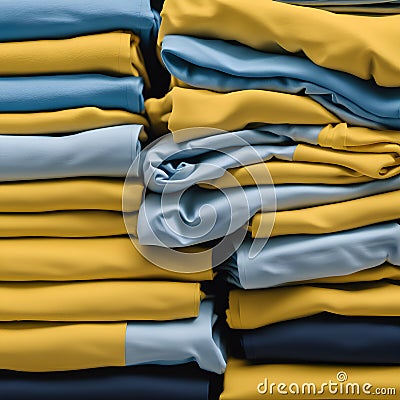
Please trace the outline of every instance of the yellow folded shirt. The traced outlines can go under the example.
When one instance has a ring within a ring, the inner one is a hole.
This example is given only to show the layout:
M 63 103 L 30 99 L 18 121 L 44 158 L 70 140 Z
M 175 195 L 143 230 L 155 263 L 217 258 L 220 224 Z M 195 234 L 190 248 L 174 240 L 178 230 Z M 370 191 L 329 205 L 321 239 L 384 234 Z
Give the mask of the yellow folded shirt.
M 2 322 L 0 326 L 0 369 L 33 372 L 62 371 L 112 366 L 125 366 L 125 345 L 126 323 L 78 323 L 74 324 L 41 322 L 22 322 L 6 323 Z
M 259 50 L 270 52 L 281 52 L 285 51 L 296 54 L 303 54 L 316 64 L 328 68 L 347 72 L 363 79 L 374 79 L 379 85 L 400 87 L 400 54 L 398 46 L 398 40 L 400 36 L 400 15 L 377 17 L 336 14 L 309 7 L 301 7 L 269 0 L 253 0 L 250 7 L 244 6 L 242 0 L 195 0 L 189 2 L 185 0 L 166 0 L 164 4 L 158 42 L 160 46 L 165 35 L 177 34 L 236 41 Z
M 0 282 L 0 321 L 15 321 L 22 320 L 67 322 L 72 321 L 116 321 L 139 320 L 171 320 L 195 317 L 198 315 L 202 295 L 199 283 L 165 282 L 160 281 L 148 282 L 122 281 L 91 281 L 85 282 L 54 283 L 42 282 L 17 283 Z
M 181 273 L 165 270 L 153 264 L 143 257 L 132 243 L 128 236 L 120 237 L 73 239 L 67 238 L 32 238 L 0 239 L 0 281 L 62 281 L 116 279 L 149 280 L 153 279 L 197 282 L 214 279 L 210 261 L 209 270 L 197 273 Z
M 77 179 L 62 179 L 0 183 L 0 213 L 31 213 L 52 211 L 73 210 L 97 210 L 122 211 L 122 198 L 123 194 L 124 180 L 120 179 L 112 179 L 81 178 Z M 125 211 L 129 212 L 138 211 L 141 201 L 143 188 L 139 185 L 135 185 L 135 189 L 130 191 L 130 201 L 128 205 L 131 207 Z
M 123 214 L 121 212 L 107 211 L 97 211 L 93 210 L 81 211 L 61 211 L 38 213 L 4 213 L 0 214 L 0 237 L 29 237 L 33 236 L 40 237 L 94 237 L 109 236 L 126 235 L 127 231 L 124 222 Z
M 400 286 L 385 282 L 366 282 L 364 283 L 350 283 L 339 285 L 324 285 L 316 286 L 306 285 L 274 288 L 261 290 L 232 290 L 229 295 L 229 308 L 227 312 L 227 320 L 230 327 L 234 329 L 253 329 L 278 322 L 309 316 L 324 312 L 348 316 L 400 316 Z
M 148 123 L 146 119 L 143 115 L 133 114 L 127 111 L 119 110 L 105 110 L 94 107 L 84 107 L 80 108 L 70 109 L 48 112 L 26 113 L 0 113 L 0 134 L 40 135 L 73 133 L 105 127 L 129 124 L 139 124 L 148 127 Z M 146 140 L 146 137 L 140 136 L 140 140 Z
M 293 157 L 293 161 L 338 165 L 352 170 L 362 175 L 375 179 L 386 179 L 400 174 L 400 155 L 394 152 L 380 153 L 371 152 L 369 153 L 346 151 L 336 150 L 318 147 L 318 146 L 299 144 L 296 148 Z
M 308 400 L 312 399 L 329 400 L 335 399 L 348 400 L 381 400 L 389 398 L 395 399 L 395 394 L 400 392 L 399 376 L 400 366 L 372 366 L 304 364 L 252 364 L 243 360 L 229 358 L 224 378 L 224 390 L 219 400 L 259 400 L 263 398 L 276 399 L 291 399 Z
M 2 61 L 0 65 L 0 75 L 12 76 L 21 75 L 31 75 L 99 73 L 109 75 L 130 75 L 143 77 L 145 84 L 149 88 L 149 80 L 139 46 L 139 37 L 129 32 L 109 32 L 64 39 L 54 39 L 0 43 L 0 57 Z
M 400 267 L 386 263 L 376 267 L 363 270 L 347 275 L 341 276 L 337 276 L 322 278 L 315 279 L 301 282 L 301 284 L 325 283 L 332 284 L 337 283 L 368 282 L 384 280 L 389 280 L 400 281 Z
M 145 105 L 152 129 L 159 135 L 166 133 L 168 129 L 174 133 L 174 140 L 179 143 L 184 141 L 219 133 L 215 132 L 215 128 L 228 131 L 240 130 L 251 124 L 261 123 L 280 124 L 302 124 L 323 125 L 339 122 L 338 118 L 323 107 L 308 97 L 269 91 L 257 90 L 246 90 L 229 93 L 218 93 L 205 90 L 190 89 L 175 87 L 163 99 L 148 99 Z M 175 131 L 195 127 L 214 128 L 213 130 L 190 130 L 179 132 Z
M 263 237 L 296 234 L 322 234 L 347 230 L 400 218 L 400 191 L 394 191 L 353 200 L 319 206 L 296 210 L 280 211 L 276 213 L 274 225 L 271 233 L 271 217 L 270 213 L 259 213 L 254 216 L 249 227 L 253 238 L 259 238 Z
M 326 147 L 338 150 L 344 150 L 353 152 L 374 153 L 392 153 L 396 155 L 400 155 L 400 132 L 392 130 L 376 130 L 363 127 L 350 127 L 345 123 L 342 123 L 334 125 L 330 124 L 325 126 L 318 135 L 318 144 L 323 147 Z
M 209 189 L 224 188 L 233 187 L 236 179 L 237 185 L 243 186 L 264 185 L 270 184 L 272 177 L 272 181 L 275 185 L 282 184 L 331 184 L 338 185 L 368 182 L 374 179 L 347 168 L 341 166 L 330 164 L 324 164 L 300 162 L 272 161 L 255 164 L 243 167 L 228 169 L 222 177 L 200 183 L 199 186 Z

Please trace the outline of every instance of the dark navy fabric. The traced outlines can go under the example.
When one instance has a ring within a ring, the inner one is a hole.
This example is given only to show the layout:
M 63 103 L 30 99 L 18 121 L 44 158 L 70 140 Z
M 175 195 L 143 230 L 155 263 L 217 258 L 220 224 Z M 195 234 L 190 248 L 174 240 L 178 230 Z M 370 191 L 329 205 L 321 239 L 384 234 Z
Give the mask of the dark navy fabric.
M 173 366 L 163 367 L 159 366 L 106 368 L 78 371 L 47 373 L 26 373 L 0 370 L 0 400 L 7 400 L 74 400 L 126 400 L 207 400 L 209 396 L 210 381 L 214 377 L 191 364 L 177 367 Z
M 349 317 L 323 313 L 315 316 L 282 322 L 253 330 L 243 330 L 236 334 L 236 345 L 240 344 L 235 352 L 249 360 L 270 363 L 331 363 L 372 364 L 400 364 L 400 318 L 394 317 Z

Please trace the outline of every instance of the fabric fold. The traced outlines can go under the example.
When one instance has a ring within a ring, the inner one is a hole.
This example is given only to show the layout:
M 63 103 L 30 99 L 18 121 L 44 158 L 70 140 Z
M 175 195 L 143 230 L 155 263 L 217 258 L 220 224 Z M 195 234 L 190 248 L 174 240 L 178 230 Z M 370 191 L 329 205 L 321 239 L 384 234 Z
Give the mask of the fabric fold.
M 0 321 L 15 321 L 22 320 L 67 322 L 72 321 L 81 322 L 141 320 L 170 320 L 196 317 L 198 314 L 202 295 L 199 283 L 165 282 L 160 281 L 150 282 L 120 281 L 90 281 L 88 282 L 26 282 L 22 283 L 10 282 L 1 282 L 0 287 L 0 293 L 2 308 L 0 315 Z
M 247 291 L 239 290 L 231 291 L 229 295 L 229 308 L 227 312 L 227 320 L 230 327 L 234 329 L 253 329 L 283 321 L 305 317 L 325 312 L 347 316 L 399 316 L 400 310 L 398 299 L 400 295 L 400 286 L 386 282 L 368 282 L 364 283 L 351 283 L 339 285 L 308 285 Z
M 99 73 L 107 75 L 126 75 L 141 76 L 148 87 L 149 83 L 146 70 L 139 46 L 140 37 L 128 32 L 109 32 L 63 39 L 57 39 L 28 41 L 8 42 L 0 43 L 0 55 L 3 61 L 0 67 L 0 75 L 33 75 Z
M 80 132 L 88 130 L 132 124 L 143 125 L 148 128 L 148 123 L 143 115 L 135 114 L 122 110 L 111 109 L 111 110 L 92 107 L 83 107 L 49 112 L 25 113 L 2 113 L 0 120 L 0 133 L 7 135 L 38 135 L 61 134 L 68 134 Z M 146 141 L 146 136 L 143 131 L 139 138 Z
M 36 213 L 53 211 L 80 210 L 95 210 L 122 211 L 122 198 L 124 182 L 122 179 L 92 178 L 72 178 L 70 179 L 62 179 L 31 181 L 6 182 L 0 183 L 0 213 Z M 132 190 L 132 194 L 129 212 L 138 211 L 138 206 L 141 200 L 143 187 L 140 185 L 134 185 L 135 190 Z
M 256 0 L 250 8 L 245 8 L 240 0 L 196 1 L 188 5 L 185 1 L 166 0 L 162 13 L 162 22 L 158 41 L 160 46 L 165 36 L 175 34 L 236 41 L 262 51 L 280 53 L 286 52 L 296 54 L 303 54 L 313 62 L 323 67 L 346 72 L 366 80 L 373 79 L 381 86 L 400 87 L 399 70 L 400 62 L 396 39 L 400 34 L 400 15 L 384 16 L 379 18 L 364 16 L 335 14 L 309 7 L 303 7 L 272 1 Z M 220 21 L 216 25 L 213 21 Z
M 200 135 L 205 136 L 217 134 L 213 131 L 201 130 L 194 130 L 183 131 L 187 128 L 200 127 L 213 128 L 230 131 L 240 130 L 251 124 L 299 124 L 322 125 L 341 122 L 338 118 L 319 104 L 310 98 L 303 96 L 260 90 L 246 90 L 229 93 L 216 93 L 205 90 L 181 88 L 175 87 L 163 99 L 147 99 L 146 104 L 146 110 L 152 126 L 156 133 L 160 135 L 172 130 L 176 143 L 193 139 Z
M 342 232 L 322 235 L 292 235 L 270 238 L 266 243 L 256 239 L 246 239 L 239 248 L 233 258 L 222 267 L 228 270 L 231 282 L 246 289 L 260 289 L 314 279 L 329 278 L 341 282 L 344 276 L 373 268 L 388 262 L 394 265 L 400 265 L 400 250 L 398 245 L 400 238 L 400 225 L 394 222 L 379 224 Z M 257 246 L 261 245 L 261 249 L 254 257 L 250 257 L 250 250 L 253 245 Z
M 307 400 L 311 397 L 315 397 L 318 391 L 318 398 L 326 400 L 331 399 L 333 395 L 338 399 L 349 400 L 356 397 L 362 400 L 375 400 L 387 398 L 387 394 L 375 394 L 375 388 L 386 388 L 385 393 L 391 392 L 393 394 L 397 393 L 400 389 L 397 379 L 400 370 L 399 366 L 361 366 L 341 364 L 332 365 L 310 364 L 254 364 L 241 360 L 230 358 L 227 365 L 227 369 L 224 379 L 224 390 L 220 398 L 222 400 L 257 400 L 263 394 L 272 399 L 284 399 L 288 398 L 289 393 L 301 400 Z M 277 385 L 282 382 L 285 386 L 280 387 L 284 393 L 278 393 Z M 347 381 L 343 382 L 342 377 L 347 377 Z M 340 393 L 341 384 L 344 392 Z M 271 383 L 275 383 L 274 387 Z
M 349 201 L 296 210 L 276 212 L 275 220 L 272 232 L 270 230 L 270 217 L 266 214 L 261 213 L 257 214 L 253 217 L 250 229 L 253 238 L 297 234 L 320 234 L 343 231 L 353 229 L 358 227 L 396 220 L 400 218 L 400 211 L 398 205 L 400 198 L 400 191 L 394 191 Z
M 196 282 L 212 280 L 214 275 L 211 265 L 204 271 L 197 273 L 180 273 L 167 270 L 155 265 L 142 256 L 139 249 L 134 246 L 129 237 L 87 238 L 28 238 L 0 239 L 0 262 L 2 266 L 0 270 L 0 281 L 89 281 L 113 279 L 184 281 Z
M 0 181 L 14 181 L 96 176 L 97 177 L 125 177 L 132 163 L 140 151 L 141 146 L 138 138 L 143 129 L 142 125 L 124 125 L 83 132 L 75 135 L 58 137 L 42 136 L 22 136 L 0 135 L 0 144 L 2 155 L 0 159 Z
M 124 235 L 128 234 L 127 233 L 122 212 L 89 210 L 77 211 L 59 211 L 36 213 L 0 213 L 0 237 L 61 237 L 70 238 L 99 237 L 106 237 Z
M 95 368 L 86 370 L 59 372 L 43 372 L 39 374 L 34 372 L 27 372 L 1 371 L 0 376 L 0 391 L 5 398 L 18 399 L 25 397 L 27 392 L 34 399 L 52 400 L 56 397 L 61 400 L 69 400 L 74 397 L 82 397 L 83 392 L 86 400 L 105 400 L 115 397 L 120 398 L 129 397 L 134 393 L 142 400 L 187 400 L 190 396 L 191 400 L 208 400 L 211 382 L 214 382 L 214 376 L 201 370 L 193 364 L 178 366 L 160 366 Z
M 362 126 L 380 126 L 399 130 L 400 88 L 381 88 L 372 81 L 366 81 L 346 73 L 321 67 L 307 59 L 285 54 L 277 54 L 261 52 L 242 45 L 220 40 L 195 38 L 191 36 L 169 35 L 163 38 L 161 54 L 163 61 L 170 73 L 179 80 L 193 87 L 221 92 L 228 92 L 254 89 L 304 95 L 310 97 L 343 120 Z
M 5 113 L 16 112 L 53 111 L 90 106 L 107 109 L 119 109 L 129 111 L 133 113 L 140 113 L 144 111 L 143 94 L 143 81 L 141 77 L 113 77 L 97 74 L 75 74 L 71 75 L 52 75 L 44 76 L 0 77 L 0 111 Z
M 319 314 L 314 316 L 274 324 L 254 330 L 245 330 L 238 332 L 236 339 L 243 350 L 245 359 L 257 362 L 270 363 L 314 363 L 333 364 L 338 363 L 371 365 L 400 364 L 400 359 L 398 355 L 400 332 L 399 317 L 346 317 L 329 314 Z

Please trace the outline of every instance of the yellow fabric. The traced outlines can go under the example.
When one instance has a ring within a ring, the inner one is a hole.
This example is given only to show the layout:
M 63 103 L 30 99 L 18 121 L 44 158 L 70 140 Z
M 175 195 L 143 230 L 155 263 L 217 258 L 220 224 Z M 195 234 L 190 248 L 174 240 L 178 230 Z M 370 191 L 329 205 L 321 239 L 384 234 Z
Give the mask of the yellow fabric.
M 6 323 L 2 322 L 0 326 L 0 369 L 33 372 L 72 370 L 112 366 L 125 366 L 125 341 L 126 323 L 78 323 L 74 324 L 39 322 L 22 322 Z
M 355 273 L 347 275 L 341 276 L 336 276 L 316 279 L 307 281 L 303 281 L 302 284 L 307 283 L 329 283 L 327 284 L 337 283 L 366 282 L 371 281 L 378 281 L 386 279 L 390 280 L 399 281 L 400 279 L 400 267 L 389 264 L 383 264 L 383 265 L 368 269 L 359 271 Z
M 258 238 L 262 237 L 295 234 L 321 234 L 342 231 L 386 221 L 394 220 L 400 218 L 400 191 L 394 191 L 353 200 L 319 206 L 296 210 L 282 211 L 277 212 L 275 216 L 275 222 L 271 234 L 270 233 L 271 218 L 269 213 L 258 213 L 253 217 L 250 229 L 253 237 Z
M 97 210 L 122 211 L 122 197 L 124 184 L 124 180 L 120 179 L 108 179 L 80 178 L 78 179 L 63 179 L 0 183 L 0 212 L 5 213 L 22 212 L 39 212 L 69 210 Z M 130 208 L 125 210 L 130 212 L 138 211 L 141 201 L 143 188 L 139 185 L 135 185 L 134 190 L 131 190 L 130 200 L 129 204 Z
M 127 235 L 122 212 L 88 210 L 90 211 L 60 211 L 41 213 L 4 213 L 0 214 L 0 237 L 21 237 L 30 236 L 53 237 L 95 237 L 104 236 Z
M 34 238 L 0 239 L 0 281 L 62 281 L 85 280 L 118 279 L 148 280 L 153 279 L 165 280 L 188 281 L 196 282 L 214 279 L 210 261 L 209 269 L 203 272 L 195 273 L 177 273 L 162 269 L 153 264 L 143 257 L 132 243 L 129 237 L 119 237 L 76 239 L 54 238 Z
M 395 400 L 400 392 L 399 376 L 400 372 L 400 366 L 371 366 L 307 364 L 252 364 L 243 360 L 229 358 L 224 378 L 224 390 L 219 400 L 259 400 L 263 398 L 276 399 L 291 399 L 308 400 L 312 399 L 327 400 L 337 399 L 346 400 L 374 400 L 391 398 Z M 377 388 L 394 388 L 397 395 L 389 395 L 375 394 Z M 340 380 L 337 379 L 340 372 L 345 372 L 348 378 L 343 384 L 343 390 L 341 390 Z M 360 394 L 353 394 L 352 387 L 346 384 L 358 384 Z M 312 383 L 316 385 L 316 392 L 321 391 L 321 394 L 314 394 L 313 387 L 305 386 L 302 390 L 303 384 Z M 265 379 L 268 379 L 268 393 L 260 394 L 258 388 L 262 392 L 267 389 L 259 384 L 265 384 Z M 281 383 L 285 383 L 287 387 L 280 387 L 281 391 L 286 391 L 288 394 L 280 394 L 277 387 Z M 328 384 L 331 380 L 334 385 L 330 388 L 334 394 L 330 393 Z M 293 383 L 299 386 L 298 392 L 295 386 L 289 386 Z M 363 390 L 363 385 L 368 384 L 373 385 L 364 387 L 366 394 Z M 271 383 L 275 384 L 271 389 Z M 321 388 L 325 382 L 325 387 Z
M 160 135 L 167 132 L 167 128 L 174 133 L 174 141 L 180 142 L 217 133 L 204 130 L 192 130 L 176 132 L 181 129 L 197 127 L 215 128 L 228 131 L 240 130 L 250 124 L 259 123 L 284 124 L 311 124 L 322 125 L 339 122 L 338 118 L 314 101 L 308 97 L 269 91 L 255 90 L 247 90 L 228 93 L 218 93 L 205 90 L 190 89 L 175 87 L 162 99 L 150 99 L 146 101 L 146 108 L 153 130 Z
M 159 39 L 159 46 L 166 34 L 178 34 L 237 41 L 254 48 L 269 52 L 278 52 L 287 51 L 291 53 L 304 54 L 317 65 L 346 72 L 367 80 L 373 78 L 379 85 L 400 87 L 400 54 L 398 46 L 398 40 L 400 36 L 400 15 L 375 17 L 336 14 L 309 7 L 301 7 L 269 0 L 253 0 L 250 7 L 244 7 L 243 0 L 166 0 L 163 8 Z
M 350 283 L 341 285 L 311 286 L 306 285 L 246 291 L 242 290 L 231 291 L 229 297 L 229 308 L 227 312 L 227 321 L 232 329 L 253 329 L 282 321 L 305 317 L 325 312 L 348 316 L 400 316 L 400 286 L 385 282 L 368 282 L 366 283 Z
M 345 123 L 341 123 L 334 125 L 330 124 L 324 127 L 319 134 L 318 139 L 318 144 L 323 147 L 329 147 L 338 150 L 344 150 L 353 152 L 376 153 L 393 153 L 398 156 L 400 153 L 400 132 L 392 130 L 375 130 L 363 127 L 350 127 Z
M 11 321 L 26 320 L 67 322 L 72 321 L 115 321 L 138 320 L 170 320 L 195 317 L 198 315 L 201 296 L 199 283 L 164 282 L 106 281 L 90 281 L 88 282 L 53 283 L 41 282 L 18 283 L 0 282 L 0 321 Z
M 82 107 L 84 108 L 69 109 L 49 112 L 27 113 L 0 113 L 0 134 L 45 135 L 59 133 L 73 133 L 98 128 L 128 124 L 140 124 L 147 127 L 148 123 L 144 116 L 121 110 L 105 110 L 94 107 Z
M 109 75 L 130 75 L 143 77 L 145 84 L 149 87 L 149 80 L 139 46 L 139 37 L 129 32 L 109 32 L 72 38 L 11 42 L 0 43 L 0 57 L 2 61 L 0 65 L 0 75 L 35 75 L 85 73 L 99 73 Z
M 384 179 L 392 177 L 400 173 L 400 158 L 399 154 L 393 153 L 368 153 L 334 150 L 311 145 L 298 144 L 293 156 L 293 161 L 339 165 L 352 170 L 366 176 L 376 179 Z
M 232 187 L 232 180 L 231 175 L 237 180 L 237 184 L 241 186 L 249 186 L 270 184 L 270 176 L 274 184 L 333 184 L 338 185 L 367 182 L 373 179 L 363 175 L 350 169 L 341 166 L 330 164 L 323 164 L 299 162 L 271 161 L 270 162 L 260 163 L 238 168 L 230 169 L 220 178 L 200 183 L 199 186 L 210 189 L 215 188 L 223 188 Z

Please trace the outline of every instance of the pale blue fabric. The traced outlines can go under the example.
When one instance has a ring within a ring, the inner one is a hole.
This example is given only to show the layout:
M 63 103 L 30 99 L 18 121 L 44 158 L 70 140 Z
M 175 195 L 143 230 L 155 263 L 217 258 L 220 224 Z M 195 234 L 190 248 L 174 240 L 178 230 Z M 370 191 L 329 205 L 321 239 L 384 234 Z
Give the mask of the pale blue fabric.
M 380 265 L 386 262 L 396 265 L 400 265 L 400 225 L 396 222 L 389 222 L 337 233 L 318 235 L 293 235 L 270 238 L 260 253 L 254 258 L 250 259 L 249 252 L 254 240 L 248 239 L 243 243 L 233 258 L 222 268 L 229 272 L 229 281 L 244 289 L 259 289 L 306 280 L 335 276 L 343 276 Z
M 11 181 L 76 177 L 92 176 L 115 177 L 125 177 L 130 165 L 137 156 L 141 147 L 138 137 L 143 128 L 143 125 L 124 125 L 88 131 L 74 135 L 58 137 L 46 136 L 34 136 L 0 135 L 0 181 Z
M 151 9 L 150 0 L 67 0 L 42 0 L 38 1 L 26 0 L 2 0 L 0 18 L 0 42 L 36 39 L 71 37 L 93 33 L 104 32 L 123 29 L 132 31 L 141 36 L 142 40 L 146 43 L 156 33 L 158 25 L 158 19 Z
M 380 87 L 373 82 L 364 80 L 346 73 L 321 67 L 304 58 L 286 54 L 275 54 L 258 51 L 242 45 L 220 40 L 203 39 L 187 36 L 171 35 L 164 38 L 162 46 L 162 58 L 170 73 L 191 86 L 224 92 L 251 89 L 261 89 L 296 94 L 306 94 L 340 117 L 344 121 L 362 126 L 400 129 L 400 88 L 392 88 Z
M 156 193 L 147 194 L 140 208 L 138 219 L 137 234 L 141 244 L 148 245 L 156 245 L 162 242 L 165 246 L 178 247 L 193 245 L 224 237 L 247 225 L 251 217 L 260 211 L 269 212 L 299 209 L 351 200 L 396 190 L 400 190 L 400 175 L 386 180 L 378 180 L 366 183 L 347 185 L 278 185 L 273 188 L 267 185 L 229 188 L 222 191 L 205 189 L 194 187 L 190 188 L 178 196 L 168 194 L 163 196 Z M 276 195 L 276 202 L 272 199 Z M 210 228 L 205 230 L 205 225 Z
M 140 156 L 140 172 L 147 187 L 154 192 L 161 193 L 178 192 L 199 182 L 220 177 L 225 169 L 256 163 L 270 159 L 274 156 L 282 160 L 292 160 L 293 154 L 296 147 L 296 142 L 303 142 L 316 145 L 322 126 L 310 126 L 268 125 L 254 130 L 246 130 L 235 132 L 227 132 L 185 142 L 175 143 L 171 134 L 164 136 L 145 149 Z
M 221 374 L 225 371 L 226 361 L 224 346 L 221 340 L 220 330 L 217 326 L 217 316 L 213 310 L 213 300 L 204 300 L 201 305 L 199 314 L 197 318 L 159 322 L 148 321 L 127 322 L 125 357 L 127 366 L 134 365 L 149 364 L 170 365 L 183 364 L 195 361 L 202 369 L 216 373 Z
M 91 106 L 106 109 L 121 109 L 140 114 L 144 109 L 143 90 L 143 80 L 139 77 L 113 77 L 97 74 L 74 74 L 72 75 L 38 76 L 26 77 L 0 77 L 0 112 L 25 112 L 50 111 Z

